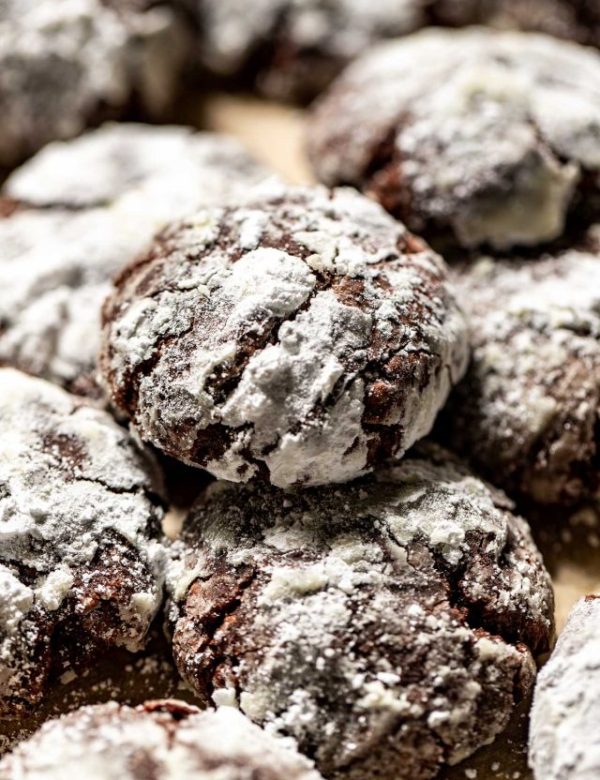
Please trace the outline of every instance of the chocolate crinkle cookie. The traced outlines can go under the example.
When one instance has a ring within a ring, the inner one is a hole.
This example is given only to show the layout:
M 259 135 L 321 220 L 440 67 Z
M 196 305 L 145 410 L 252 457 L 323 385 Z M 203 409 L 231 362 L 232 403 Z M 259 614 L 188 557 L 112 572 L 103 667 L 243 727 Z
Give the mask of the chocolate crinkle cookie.
M 595 780 L 600 773 L 600 596 L 591 596 L 579 602 L 572 612 L 550 660 L 539 675 L 531 717 L 529 759 L 536 780 Z
M 77 394 L 102 395 L 96 379 L 96 362 L 100 338 L 100 312 L 103 301 L 110 291 L 112 276 L 149 244 L 155 232 L 163 228 L 166 223 L 200 207 L 243 195 L 271 175 L 255 161 L 233 140 L 208 133 L 196 133 L 183 127 L 154 127 L 138 124 L 107 125 L 74 141 L 52 143 L 8 178 L 0 203 L 0 361 L 60 384 Z
M 307 100 L 313 97 L 327 85 L 351 59 L 372 43 L 382 38 L 406 34 L 427 23 L 429 0 L 299 0 L 261 0 L 253 3 L 252 14 L 248 14 L 246 0 L 177 0 L 195 19 L 198 30 L 197 54 L 201 63 L 212 72 L 227 77 L 235 77 L 251 82 L 266 94 L 281 98 Z
M 481 482 L 444 451 L 430 447 L 419 450 L 398 464 L 352 484 L 285 493 L 255 482 L 245 486 L 216 482 L 190 512 L 179 540 L 173 543 L 167 576 L 174 657 L 181 674 L 206 703 L 235 705 L 268 731 L 294 737 L 326 778 L 366 779 L 421 780 L 435 776 L 443 764 L 455 764 L 492 739 L 506 726 L 515 702 L 531 691 L 535 670 L 532 655 L 547 650 L 551 641 L 553 600 L 550 581 L 524 521 L 510 512 L 508 500 Z
M 114 703 L 85 707 L 46 724 L 28 741 L 20 745 L 0 762 L 0 780 L 62 780 L 72 772 L 77 776 L 99 780 L 210 780 L 322 780 L 309 760 L 297 754 L 290 740 L 274 739 L 231 708 L 203 712 L 180 701 L 159 699 L 134 708 Z
M 161 503 L 158 496 L 160 487 L 154 465 L 107 413 L 85 405 L 58 387 L 10 369 L 0 369 L 0 606 L 0 718 L 22 717 L 43 699 L 50 680 L 82 671 L 97 653 L 119 645 L 133 651 L 143 649 L 148 628 L 161 604 L 164 559 L 160 537 Z
M 54 139 L 76 136 L 89 123 L 121 113 L 135 104 L 150 114 L 160 115 L 172 101 L 185 55 L 187 38 L 182 26 L 166 3 L 109 2 L 100 0 L 0 0 L 0 104 L 3 119 L 0 125 L 0 165 L 12 165 Z
M 441 258 L 368 199 L 350 190 L 329 191 L 322 188 L 280 189 L 240 207 L 205 210 L 165 230 L 148 253 L 123 272 L 104 310 L 104 345 L 100 364 L 114 402 L 131 420 L 140 437 L 174 457 L 235 482 L 258 476 L 282 487 L 345 481 L 366 472 L 391 455 L 399 455 L 429 431 L 452 386 L 464 372 L 467 359 L 467 328 L 447 279 L 447 270 Z
M 473 358 L 470 369 L 451 400 L 440 424 L 440 434 L 451 446 L 470 458 L 473 464 L 494 483 L 519 496 L 546 503 L 563 503 L 593 497 L 600 489 L 600 253 L 574 249 L 552 256 L 521 260 L 483 260 L 457 271 L 456 282 L 472 323 Z
M 412 229 L 425 230 L 433 237 L 449 235 L 462 246 L 490 245 L 497 249 L 548 242 L 563 233 L 568 214 L 578 226 L 600 213 L 599 175 L 600 167 L 600 53 L 541 35 L 473 29 L 461 31 L 428 30 L 401 40 L 378 45 L 349 67 L 316 106 L 309 128 L 309 152 L 317 175 L 326 184 L 353 184 L 370 194 Z

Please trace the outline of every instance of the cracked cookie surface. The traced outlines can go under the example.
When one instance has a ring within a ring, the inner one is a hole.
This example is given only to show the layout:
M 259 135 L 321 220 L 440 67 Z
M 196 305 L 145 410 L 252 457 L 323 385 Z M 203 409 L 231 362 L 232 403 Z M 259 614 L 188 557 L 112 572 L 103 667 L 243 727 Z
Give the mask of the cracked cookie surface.
M 497 249 L 547 242 L 562 234 L 568 214 L 579 220 L 591 219 L 599 213 L 600 129 L 600 54 L 594 50 L 541 35 L 474 29 L 459 31 L 428 30 L 395 42 L 380 44 L 351 65 L 316 106 L 308 132 L 310 155 L 317 175 L 326 184 L 353 184 L 372 195 L 413 230 L 449 233 L 462 246 L 488 244 Z
M 49 680 L 83 669 L 96 653 L 118 645 L 135 651 L 143 649 L 147 631 L 161 603 L 164 559 L 160 536 L 160 523 L 163 513 L 156 467 L 106 412 L 92 408 L 54 385 L 7 368 L 0 370 L 0 630 L 0 717 L 22 717 L 43 698 Z
M 96 376 L 96 362 L 100 344 L 100 309 L 111 289 L 111 278 L 146 247 L 156 232 L 168 222 L 198 208 L 243 196 L 271 174 L 248 156 L 236 142 L 226 137 L 193 131 L 180 127 L 156 127 L 132 124 L 108 125 L 73 141 L 50 144 L 9 178 L 3 190 L 5 198 L 0 200 L 0 362 L 59 383 L 75 393 L 100 397 L 101 393 Z
M 524 521 L 511 513 L 507 498 L 489 488 L 443 450 L 422 445 L 398 465 L 352 484 L 285 493 L 266 486 L 215 483 L 189 514 L 180 539 L 172 544 L 167 577 L 174 656 L 181 674 L 207 703 L 235 705 L 268 731 L 293 736 L 327 778 L 432 778 L 444 763 L 456 763 L 493 738 L 505 727 L 515 702 L 530 691 L 535 671 L 532 655 L 547 650 L 551 642 L 553 601 L 550 581 Z
M 593 497 L 600 489 L 600 254 L 593 246 L 588 250 L 572 249 L 553 255 L 522 259 L 483 258 L 478 262 L 457 268 L 455 280 L 471 322 L 473 356 L 469 371 L 443 412 L 439 433 L 445 442 L 465 455 L 488 479 L 514 494 L 545 503 L 565 503 Z
M 310 761 L 299 755 L 288 741 L 270 737 L 232 708 L 203 712 L 196 708 L 175 700 L 150 701 L 135 708 L 114 703 L 84 707 L 70 714 L 47 723 L 33 736 L 0 762 L 0 780 L 61 780 L 71 771 L 78 776 L 106 780 L 200 780 L 321 780 Z
M 231 481 L 246 481 L 256 475 L 282 487 L 344 481 L 360 475 L 391 455 L 400 455 L 428 432 L 453 383 L 464 373 L 467 357 L 465 322 L 447 280 L 447 269 L 441 258 L 368 199 L 350 190 L 329 191 L 322 188 L 284 188 L 239 207 L 203 211 L 160 234 L 148 254 L 123 272 L 104 310 L 104 344 L 100 366 L 115 403 L 131 420 L 139 435 L 170 455 Z
M 591 596 L 580 601 L 573 610 L 550 659 L 539 675 L 531 717 L 529 761 L 537 780 L 592 780 L 600 775 L 600 636 L 600 596 Z

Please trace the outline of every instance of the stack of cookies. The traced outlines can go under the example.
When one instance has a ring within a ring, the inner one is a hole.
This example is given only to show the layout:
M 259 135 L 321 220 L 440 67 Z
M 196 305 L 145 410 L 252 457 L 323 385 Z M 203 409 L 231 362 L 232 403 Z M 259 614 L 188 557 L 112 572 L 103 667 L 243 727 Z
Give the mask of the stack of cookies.
M 121 700 L 86 706 L 50 721 L 0 760 L 0 780 L 82 777 L 142 780 L 430 780 L 503 733 L 519 706 L 529 708 L 538 668 L 555 643 L 553 584 L 525 517 L 582 512 L 600 519 L 600 56 L 596 50 L 558 37 L 598 44 L 600 10 L 592 2 L 347 2 L 261 0 L 252 19 L 236 0 L 30 3 L 0 0 L 0 99 L 7 121 L 0 129 L 0 161 L 10 165 L 54 139 L 7 177 L 0 198 L 0 721 L 28 735 L 49 698 L 116 652 L 140 658 L 155 635 L 181 680 L 177 700 Z M 536 780 L 589 780 L 600 776 L 600 598 L 590 595 L 575 610 L 539 680 L 532 713 L 529 761 Z M 110 123 L 79 134 L 107 117 L 177 119 L 176 92 L 217 83 L 302 101 L 320 94 L 306 117 L 306 149 L 319 185 L 291 185 L 229 137 L 172 124 Z M 510 24 L 555 34 L 496 29 Z

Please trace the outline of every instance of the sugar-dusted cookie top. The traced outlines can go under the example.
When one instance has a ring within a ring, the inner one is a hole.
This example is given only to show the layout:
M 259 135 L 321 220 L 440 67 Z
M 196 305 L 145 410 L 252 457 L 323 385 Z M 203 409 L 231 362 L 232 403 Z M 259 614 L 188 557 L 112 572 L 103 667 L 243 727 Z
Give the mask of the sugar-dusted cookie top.
M 490 245 L 498 249 L 547 242 L 562 234 L 568 215 L 583 219 L 598 215 L 600 206 L 600 52 L 541 35 L 470 28 L 462 31 L 433 29 L 375 47 L 351 65 L 317 104 L 308 127 L 309 152 L 317 175 L 325 184 L 354 184 L 372 195 L 412 229 L 434 233 L 449 231 L 461 246 Z
M 431 779 L 445 762 L 457 763 L 504 729 L 516 701 L 532 688 L 535 667 L 531 656 L 548 649 L 551 640 L 553 603 L 550 581 L 524 521 L 511 513 L 507 499 L 487 486 L 443 450 L 422 447 L 395 466 L 353 483 L 286 493 L 260 484 L 215 483 L 189 514 L 180 539 L 171 546 L 168 579 L 174 658 L 184 678 L 206 702 L 234 705 L 269 731 L 294 736 L 327 778 Z
M 371 201 L 350 190 L 329 191 L 323 188 L 291 188 L 261 196 L 243 206 L 203 211 L 165 230 L 148 253 L 122 273 L 104 310 L 103 374 L 117 406 L 129 417 L 140 436 L 174 457 L 236 482 L 260 476 L 281 487 L 345 481 L 364 473 L 389 456 L 401 455 L 429 430 L 452 385 L 463 375 L 467 361 L 466 327 L 441 258 Z
M 277 739 L 265 733 L 232 708 L 203 712 L 177 700 L 150 701 L 135 708 L 116 703 L 88 706 L 45 724 L 33 737 L 20 745 L 0 762 L 0 780 L 62 780 L 71 773 L 96 780 L 146 780 L 251 780 L 321 780 L 310 761 L 297 753 L 289 740 Z
M 49 678 L 84 668 L 96 653 L 118 645 L 135 651 L 144 647 L 146 633 L 162 601 L 163 555 L 160 540 L 161 501 L 160 484 L 154 464 L 108 414 L 88 406 L 54 385 L 10 369 L 0 369 L 0 606 L 0 717 L 20 717 L 43 698 Z

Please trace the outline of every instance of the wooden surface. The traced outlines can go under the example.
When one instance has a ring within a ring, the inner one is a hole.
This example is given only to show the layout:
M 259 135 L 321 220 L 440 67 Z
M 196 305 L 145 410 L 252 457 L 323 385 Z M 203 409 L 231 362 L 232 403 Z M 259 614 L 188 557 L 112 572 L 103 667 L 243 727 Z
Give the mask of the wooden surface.
M 303 152 L 303 116 L 301 111 L 242 96 L 215 95 L 201 101 L 190 98 L 179 107 L 179 121 L 199 127 L 228 133 L 236 137 L 258 158 L 271 166 L 290 182 L 301 183 L 311 182 L 311 174 Z M 67 681 L 55 687 L 47 701 L 29 721 L 18 727 L 0 724 L 0 750 L 31 731 L 46 719 L 84 703 L 98 702 L 113 698 L 137 704 L 147 698 L 173 695 L 193 701 L 193 697 L 180 684 L 168 658 L 168 648 L 158 629 L 146 654 L 132 658 L 120 652 L 105 659 L 85 677 Z M 530 516 L 536 539 L 544 554 L 555 584 L 557 605 L 557 626 L 561 629 L 572 605 L 584 594 L 600 590 L 600 523 L 594 511 L 581 512 L 573 517 L 541 511 Z M 515 714 L 506 732 L 490 746 L 483 748 L 469 760 L 444 772 L 441 777 L 447 780 L 525 780 L 531 778 L 526 762 L 527 702 Z M 183 475 L 182 494 L 193 494 L 194 472 L 187 470 Z M 169 516 L 169 529 L 174 533 L 182 517 L 181 507 Z

